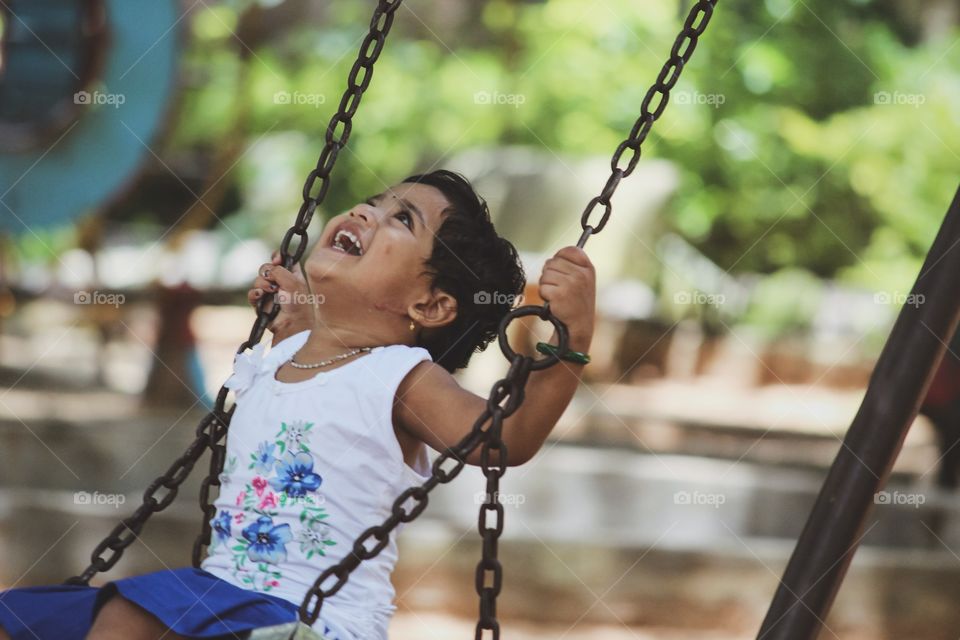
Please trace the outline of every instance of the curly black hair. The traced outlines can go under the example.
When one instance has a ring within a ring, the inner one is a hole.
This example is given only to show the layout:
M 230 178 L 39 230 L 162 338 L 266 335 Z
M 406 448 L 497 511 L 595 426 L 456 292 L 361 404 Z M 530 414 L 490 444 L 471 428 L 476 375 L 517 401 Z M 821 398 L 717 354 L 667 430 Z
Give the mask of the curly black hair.
M 491 220 L 487 204 L 476 192 L 468 180 L 458 173 L 446 170 L 437 170 L 428 173 L 410 176 L 402 182 L 431 186 L 439 190 L 450 204 L 443 212 L 444 218 L 436 234 L 431 255 L 425 264 L 435 290 L 441 290 L 456 298 L 457 316 L 450 324 L 421 332 L 418 345 L 429 351 L 434 361 L 450 372 L 466 367 L 473 353 L 483 351 L 497 335 L 498 325 L 522 293 L 527 281 L 515 247 L 508 241 L 498 235 Z

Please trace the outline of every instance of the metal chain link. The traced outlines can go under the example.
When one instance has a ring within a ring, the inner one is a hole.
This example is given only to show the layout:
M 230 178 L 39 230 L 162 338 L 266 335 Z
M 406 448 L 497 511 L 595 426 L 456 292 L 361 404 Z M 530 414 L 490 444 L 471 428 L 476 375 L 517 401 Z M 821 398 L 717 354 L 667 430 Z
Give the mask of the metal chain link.
M 693 54 L 700 36 L 705 30 L 712 16 L 717 0 L 699 0 L 691 9 L 671 49 L 670 56 L 661 69 L 656 79 L 647 92 L 641 104 L 641 112 L 626 138 L 618 145 L 611 159 L 611 173 L 600 194 L 589 201 L 581 216 L 582 234 L 576 245 L 582 249 L 590 236 L 603 230 L 612 212 L 611 198 L 615 192 L 622 178 L 629 176 L 635 168 L 641 156 L 641 147 L 656 120 L 660 118 L 669 101 L 669 95 L 679 78 L 685 65 Z M 596 223 L 591 222 L 594 211 L 599 205 L 605 209 Z M 632 152 L 625 167 L 621 165 L 622 158 L 627 149 Z M 651 106 L 656 98 L 656 105 L 651 111 Z
M 175 498 L 180 487 L 204 452 L 209 449 L 211 453 L 208 476 L 202 482 L 200 492 L 200 506 L 203 513 L 201 532 L 194 542 L 192 553 L 193 567 L 199 567 L 205 548 L 210 542 L 212 520 L 216 511 L 210 496 L 211 488 L 220 486 L 226 448 L 219 443 L 226 435 L 235 406 L 225 409 L 229 390 L 223 385 L 219 391 L 213 409 L 201 421 L 196 430 L 196 438 L 166 472 L 154 480 L 144 494 L 142 503 L 131 516 L 121 521 L 95 548 L 91 556 L 91 563 L 81 574 L 67 579 L 67 584 L 86 585 L 96 574 L 110 569 L 118 562 L 124 551 L 138 536 L 149 517 L 168 507 Z M 349 73 L 347 86 L 336 112 L 326 128 L 325 145 L 314 170 L 310 172 L 303 188 L 303 201 L 293 226 L 286 231 L 280 246 L 282 265 L 288 269 L 303 256 L 307 243 L 307 229 L 315 212 L 329 190 L 330 175 L 339 152 L 347 143 L 352 127 L 352 119 L 373 76 L 374 65 L 382 51 L 396 12 L 403 0 L 379 0 L 370 22 L 369 30 L 359 48 L 358 56 Z M 272 305 L 273 294 L 266 293 L 257 304 L 257 317 L 246 340 L 237 348 L 239 354 L 259 343 L 265 331 L 280 311 L 279 305 Z M 162 489 L 167 490 L 159 500 L 154 495 Z
M 497 557 L 497 543 L 504 527 L 504 511 L 499 499 L 499 481 L 507 469 L 508 455 L 502 436 L 502 423 L 520 407 L 529 373 L 551 367 L 559 361 L 554 355 L 539 360 L 513 351 L 506 336 L 508 325 L 518 317 L 534 315 L 553 324 L 558 336 L 558 352 L 566 352 L 568 337 L 565 326 L 544 306 L 523 306 L 508 313 L 498 327 L 499 346 L 511 364 L 507 374 L 493 385 L 486 408 L 463 439 L 440 454 L 433 462 L 430 477 L 420 485 L 408 488 L 393 503 L 390 516 L 380 524 L 370 527 L 355 540 L 351 552 L 336 564 L 325 569 L 309 589 L 299 608 L 300 621 L 312 625 L 318 619 L 324 600 L 339 591 L 362 561 L 375 557 L 389 544 L 391 532 L 401 523 L 411 522 L 423 512 L 434 487 L 452 481 L 462 470 L 470 453 L 481 446 L 480 467 L 487 481 L 485 497 L 478 516 L 478 529 L 482 539 L 482 554 L 475 573 L 475 587 L 480 599 L 475 638 L 480 640 L 486 630 L 497 640 L 500 630 L 496 615 L 496 599 L 502 587 L 502 566 Z M 582 233 L 576 245 L 582 249 L 589 237 L 603 230 L 612 213 L 611 199 L 623 177 L 630 176 L 640 158 L 642 144 L 665 109 L 671 92 L 710 20 L 717 0 L 699 0 L 691 9 L 663 67 L 641 103 L 641 113 L 625 140 L 618 145 L 611 159 L 611 173 L 599 195 L 590 200 L 581 216 Z M 222 387 L 215 408 L 199 426 L 197 439 L 167 473 L 152 483 L 135 515 L 121 522 L 95 550 L 93 564 L 80 576 L 71 580 L 84 585 L 93 574 L 113 567 L 125 547 L 135 539 L 149 515 L 168 506 L 176 494 L 176 489 L 207 446 L 213 450 L 210 472 L 201 489 L 201 504 L 205 514 L 202 532 L 194 546 L 194 565 L 198 567 L 200 554 L 210 538 L 210 522 L 215 514 L 208 498 L 209 486 L 218 486 L 223 464 L 223 446 L 217 444 L 226 432 L 232 412 L 223 411 L 227 390 Z M 381 51 L 395 11 L 403 0 L 380 1 L 371 22 L 371 29 L 360 48 L 360 54 L 348 77 L 348 88 L 326 130 L 326 144 L 314 170 L 309 174 L 303 190 L 304 201 L 295 223 L 286 233 L 280 247 L 286 269 L 302 256 L 306 243 L 307 226 L 329 187 L 329 175 L 340 149 L 346 144 L 360 98 L 372 79 L 373 65 Z M 238 349 L 238 353 L 258 343 L 279 309 L 263 311 L 270 298 L 265 296 L 258 306 L 258 316 L 248 340 Z M 168 494 L 158 503 L 152 496 L 159 487 L 168 488 Z M 598 205 L 605 208 L 598 222 L 591 224 L 591 216 Z M 632 153 L 625 167 L 620 166 L 622 156 L 628 148 Z M 294 236 L 300 238 L 292 255 L 288 247 Z M 106 561 L 99 556 L 108 548 L 115 553 Z M 357 81 L 361 69 L 365 74 Z
M 124 519 L 97 545 L 91 555 L 91 564 L 79 575 L 69 578 L 65 583 L 75 585 L 86 585 L 95 574 L 109 570 L 118 562 L 126 548 L 136 540 L 146 522 L 152 514 L 166 509 L 176 497 L 180 486 L 186 479 L 196 462 L 207 450 L 211 430 L 226 429 L 216 414 L 212 412 L 202 419 L 196 430 L 197 436 L 189 445 L 183 455 L 178 458 L 164 474 L 156 478 L 144 492 L 142 503 L 131 516 Z M 167 490 L 159 500 L 155 494 L 162 489 Z M 111 551 L 110 556 L 104 557 L 106 551 Z

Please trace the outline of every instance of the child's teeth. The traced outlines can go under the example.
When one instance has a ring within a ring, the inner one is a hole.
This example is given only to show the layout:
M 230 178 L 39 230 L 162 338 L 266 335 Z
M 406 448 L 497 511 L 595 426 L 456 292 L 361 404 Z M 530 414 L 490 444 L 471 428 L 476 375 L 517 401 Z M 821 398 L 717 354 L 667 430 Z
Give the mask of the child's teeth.
M 350 241 L 350 248 L 356 248 L 359 255 L 362 255 L 362 246 L 357 236 L 348 230 L 340 230 L 335 234 L 334 243 L 334 247 L 345 252 L 349 252 L 347 248 L 344 248 L 340 242 L 343 237 Z

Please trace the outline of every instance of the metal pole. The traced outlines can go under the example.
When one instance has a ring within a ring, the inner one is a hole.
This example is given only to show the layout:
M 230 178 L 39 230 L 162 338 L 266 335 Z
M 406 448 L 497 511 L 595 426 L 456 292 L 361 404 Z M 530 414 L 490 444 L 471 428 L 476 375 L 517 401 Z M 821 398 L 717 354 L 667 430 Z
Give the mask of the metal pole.
M 960 193 L 958 189 L 911 292 L 913 304 L 904 304 L 879 359 L 860 407 L 834 461 L 789 562 L 758 635 L 758 640 L 814 640 L 818 635 L 857 547 L 876 492 L 883 486 L 960 317 Z

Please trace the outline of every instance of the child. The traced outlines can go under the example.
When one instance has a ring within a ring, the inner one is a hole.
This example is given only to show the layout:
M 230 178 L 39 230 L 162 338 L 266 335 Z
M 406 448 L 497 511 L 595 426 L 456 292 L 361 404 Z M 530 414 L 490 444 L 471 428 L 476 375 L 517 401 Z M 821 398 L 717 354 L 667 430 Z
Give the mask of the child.
M 350 552 L 353 539 L 388 515 L 395 496 L 429 476 L 426 447 L 440 451 L 462 439 L 485 406 L 485 399 L 463 390 L 451 375 L 496 336 L 498 324 L 525 283 L 514 247 L 495 233 L 485 204 L 462 176 L 445 170 L 412 177 L 327 222 L 302 271 L 293 273 L 274 263 L 263 266 L 248 299 L 255 303 L 266 290 L 278 292 L 282 310 L 273 327 L 274 347 L 263 357 L 262 346 L 238 357 L 228 385 L 236 392 L 237 406 L 227 440 L 227 456 L 209 553 L 200 569 L 175 569 L 119 580 L 104 587 L 41 587 L 0 593 L 0 640 L 29 638 L 158 639 L 232 637 L 249 629 L 295 621 L 300 601 L 321 571 Z M 394 537 L 375 559 L 363 562 L 339 592 L 325 601 L 315 628 L 332 640 L 386 639 L 394 593 L 389 579 L 398 555 Z M 566 362 L 530 375 L 525 402 L 502 426 L 510 466 L 524 463 L 535 454 L 573 396 L 582 365 Z M 567 246 L 544 264 L 539 292 L 569 329 L 569 350 L 587 352 L 593 332 L 595 289 L 593 267 L 583 251 Z M 467 460 L 479 465 L 479 448 Z

